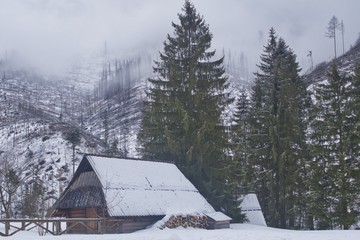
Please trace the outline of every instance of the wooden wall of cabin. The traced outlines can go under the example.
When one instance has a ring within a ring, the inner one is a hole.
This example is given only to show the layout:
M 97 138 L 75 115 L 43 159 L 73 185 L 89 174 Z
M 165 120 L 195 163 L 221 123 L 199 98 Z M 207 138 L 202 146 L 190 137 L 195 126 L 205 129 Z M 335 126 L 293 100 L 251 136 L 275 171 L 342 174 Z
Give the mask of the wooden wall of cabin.
M 66 210 L 66 217 L 69 218 L 86 218 L 86 208 L 72 208 Z M 66 232 L 69 233 L 86 233 L 86 227 L 78 224 Z M 67 222 L 67 228 L 74 223 L 71 222 Z
M 98 218 L 98 213 L 97 215 L 98 210 L 95 208 L 73 208 L 67 210 L 67 218 Z M 98 229 L 97 222 L 95 221 L 90 221 L 85 223 L 88 227 L 85 226 L 81 224 L 78 224 L 68 231 L 68 233 L 98 233 Z M 73 223 L 69 222 L 68 221 L 67 226 L 68 227 Z
M 141 217 L 136 217 L 114 218 L 108 217 L 105 221 L 100 227 L 100 231 L 103 233 L 130 233 L 139 230 L 144 229 L 148 226 L 163 218 L 163 216 L 145 216 Z M 74 208 L 66 210 L 66 218 L 99 218 L 99 210 L 95 208 Z M 99 233 L 98 224 L 96 221 L 91 221 L 86 223 L 89 228 L 81 224 L 78 224 L 68 231 L 66 233 L 73 233 L 90 234 Z M 67 221 L 67 228 L 73 223 Z
M 106 222 L 106 233 L 130 233 L 139 230 L 144 229 L 148 226 L 155 223 L 156 222 L 163 218 L 163 216 L 145 216 L 141 217 L 137 217 L 117 218 L 113 218 Z M 113 222 L 110 220 L 116 220 L 120 222 Z

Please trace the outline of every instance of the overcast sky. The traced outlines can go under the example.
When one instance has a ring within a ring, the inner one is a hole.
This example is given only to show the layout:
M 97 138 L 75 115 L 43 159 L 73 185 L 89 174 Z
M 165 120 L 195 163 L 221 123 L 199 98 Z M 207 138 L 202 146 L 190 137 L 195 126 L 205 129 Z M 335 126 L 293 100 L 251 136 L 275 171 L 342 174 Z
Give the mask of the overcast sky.
M 74 58 L 85 52 L 101 51 L 106 40 L 109 50 L 116 51 L 116 55 L 125 57 L 149 49 L 160 50 L 167 33 L 172 33 L 171 21 L 178 22 L 177 13 L 181 12 L 184 1 L 180 0 L 0 0 L 0 56 L 4 57 L 5 53 L 15 51 L 29 62 L 51 69 L 62 68 Z M 299 63 L 305 68 L 310 66 L 307 54 L 310 49 L 313 53 L 314 62 L 328 61 L 333 55 L 333 41 L 325 37 L 326 27 L 333 14 L 345 23 L 345 48 L 349 49 L 350 45 L 358 38 L 360 30 L 360 0 L 192 0 L 196 8 L 210 26 L 210 31 L 214 34 L 213 47 L 220 51 L 224 48 L 247 54 L 251 65 L 259 62 L 259 55 L 267 41 L 269 28 L 274 27 L 278 33 L 297 54 Z M 338 53 L 342 53 L 341 38 L 339 37 Z

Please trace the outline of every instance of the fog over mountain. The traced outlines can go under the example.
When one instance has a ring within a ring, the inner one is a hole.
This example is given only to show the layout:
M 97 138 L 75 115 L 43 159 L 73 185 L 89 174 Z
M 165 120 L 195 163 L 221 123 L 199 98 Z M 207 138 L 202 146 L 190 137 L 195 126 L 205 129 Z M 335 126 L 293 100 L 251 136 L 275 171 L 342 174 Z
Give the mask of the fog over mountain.
M 0 57 L 16 55 L 23 63 L 50 72 L 60 72 L 64 70 L 78 57 L 82 54 L 88 52 L 100 51 L 106 42 L 109 50 L 118 56 L 125 57 L 145 51 L 159 51 L 167 33 L 172 33 L 171 21 L 178 22 L 176 14 L 180 12 L 184 1 L 152 0 L 44 0 L 0 0 Z M 223 1 L 207 0 L 193 0 L 199 13 L 203 15 L 214 36 L 213 47 L 220 51 L 224 49 L 231 49 L 238 52 L 243 52 L 249 57 L 249 65 L 254 67 L 259 60 L 259 55 L 262 51 L 262 47 L 266 42 L 269 28 L 274 27 L 279 35 L 284 38 L 297 55 L 300 63 L 305 70 L 309 67 L 308 51 L 312 51 L 315 64 L 329 59 L 333 56 L 332 41 L 325 37 L 326 27 L 333 14 L 345 23 L 345 51 L 358 38 L 359 32 L 358 25 L 360 18 L 358 11 L 360 4 L 359 0 L 319 0 L 315 1 L 307 0 L 227 0 Z M 338 46 L 338 52 L 342 54 L 342 44 L 339 37 Z

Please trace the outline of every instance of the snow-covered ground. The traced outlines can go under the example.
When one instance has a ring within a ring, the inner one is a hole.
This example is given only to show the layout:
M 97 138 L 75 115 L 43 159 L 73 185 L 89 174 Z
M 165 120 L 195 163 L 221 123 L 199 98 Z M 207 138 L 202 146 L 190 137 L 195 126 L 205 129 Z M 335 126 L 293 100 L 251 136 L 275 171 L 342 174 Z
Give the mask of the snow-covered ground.
M 311 240 L 360 240 L 360 230 L 339 230 L 317 231 L 298 231 L 277 229 L 247 224 L 232 224 L 230 229 L 213 230 L 193 229 L 167 229 L 163 230 L 155 229 L 148 229 L 129 234 L 115 234 L 93 235 L 81 235 L 77 234 L 69 235 L 65 234 L 60 236 L 44 235 L 46 236 L 39 236 L 35 230 L 28 232 L 21 232 L 5 239 L 13 239 L 17 240 L 30 239 L 34 240 L 37 239 L 46 240 L 50 239 L 67 240 L 71 240 L 75 239 L 80 240 L 86 240 L 91 238 L 93 240 L 237 240 L 241 239 L 252 240 L 302 240 L 306 239 Z M 3 231 L 2 226 L 0 226 L 0 230 Z

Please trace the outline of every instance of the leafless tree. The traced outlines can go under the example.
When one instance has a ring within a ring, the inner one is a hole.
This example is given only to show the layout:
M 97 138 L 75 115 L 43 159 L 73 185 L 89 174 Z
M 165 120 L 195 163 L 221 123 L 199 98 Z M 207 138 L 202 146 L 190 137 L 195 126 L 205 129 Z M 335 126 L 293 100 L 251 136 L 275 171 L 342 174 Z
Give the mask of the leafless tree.
M 342 37 L 342 41 L 343 55 L 345 53 L 344 38 L 344 34 L 345 30 L 343 20 L 342 20 L 340 24 L 340 28 Z
M 335 58 L 337 57 L 336 50 L 336 30 L 338 30 L 340 26 L 339 22 L 336 16 L 333 16 L 329 22 L 328 24 L 327 31 L 325 35 L 325 36 L 329 38 L 333 38 L 334 40 L 334 46 Z
M 4 152 L 0 157 L 0 203 L 6 218 L 10 218 L 13 217 L 13 212 L 12 205 L 16 197 L 16 194 L 19 188 L 23 183 L 27 177 L 26 177 L 24 173 L 26 166 L 17 162 L 16 160 L 8 156 L 7 157 Z

